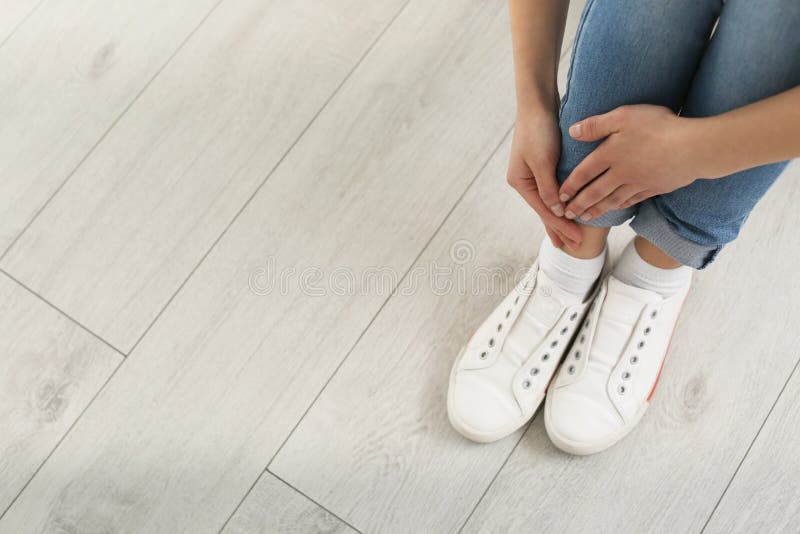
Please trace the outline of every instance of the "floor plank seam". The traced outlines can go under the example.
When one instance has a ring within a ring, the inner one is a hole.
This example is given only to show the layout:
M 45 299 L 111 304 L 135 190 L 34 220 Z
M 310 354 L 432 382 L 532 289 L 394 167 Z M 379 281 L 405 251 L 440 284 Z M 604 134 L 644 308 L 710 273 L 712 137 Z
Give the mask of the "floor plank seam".
M 69 314 L 42 296 L 9 273 L 0 267 L 0 272 L 36 298 L 54 310 L 94 338 L 120 355 L 124 359 L 128 356 L 125 352 L 115 346 L 91 330 Z
M 237 220 L 241 214 L 253 200 L 270 178 L 328 105 L 363 62 L 386 32 L 392 25 L 397 18 L 404 10 L 411 0 L 406 0 L 378 35 L 362 54 L 350 70 L 322 104 L 316 112 L 279 159 L 268 172 L 264 178 L 245 201 L 183 281 L 173 293 L 155 317 L 131 347 L 131 354 L 167 309 L 171 303 L 224 236 Z
M 396 294 L 398 289 L 434 239 L 480 175 L 483 170 L 511 133 L 513 126 L 511 126 L 502 137 L 500 141 L 480 168 L 453 205 L 440 222 L 407 269 L 400 278 L 392 291 L 387 297 L 361 332 L 351 347 L 339 363 L 315 397 L 311 402 L 275 453 L 265 468 L 266 472 L 299 425 L 319 398 L 345 362 L 358 345 L 363 337 L 386 306 Z
M 736 477 L 767 422 L 770 418 L 774 409 L 779 401 L 788 385 L 800 366 L 800 357 L 798 359 L 767 414 L 758 429 L 756 433 L 737 466 L 708 517 L 700 530 L 700 534 L 703 534 Z
M 0 514 L 0 524 L 8 511 L 10 511 L 19 498 L 45 465 L 78 423 L 86 412 L 93 404 L 96 398 L 105 390 L 107 385 L 112 379 L 127 359 L 122 358 L 114 369 L 92 397 L 83 409 L 59 439 L 42 462 L 38 466 L 9 504 Z
M 84 163 L 93 153 L 131 108 L 184 47 L 192 37 L 224 0 L 219 0 L 184 39 L 139 91 L 134 96 L 96 141 L 56 188 L 53 192 L 37 210 L 31 218 L 18 233 L 5 250 L 0 256 L 0 264 L 23 235 L 81 167 Z
M 283 484 L 319 508 L 329 514 L 337 520 L 359 534 L 363 534 L 362 531 L 315 500 L 305 493 L 288 482 L 278 475 L 268 470 L 264 470 L 250 489 L 254 488 L 263 475 L 265 473 L 277 479 Z M 235 511 L 229 516 L 217 534 L 221 534 L 231 519 L 232 519 L 239 507 L 238 505 Z
M 527 424 L 524 430 L 519 438 L 496 472 L 480 497 L 476 502 L 472 509 L 457 532 L 457 534 L 461 534 L 463 530 L 468 524 L 477 509 L 483 501 L 486 496 L 505 467 L 524 438 L 535 419 L 539 416 L 538 410 L 536 414 Z
M 44 2 L 46 0 L 40 0 L 17 24 L 9 33 L 3 40 L 0 44 L 0 48 L 2 48 L 28 19 L 35 13 Z
M 385 307 L 396 294 L 397 290 L 432 242 L 471 188 L 496 153 L 507 139 L 513 130 L 513 124 L 506 131 L 499 142 L 494 148 L 450 209 L 412 262 L 395 287 L 364 328 L 348 351 L 331 374 L 315 397 L 309 404 L 303 414 L 298 420 L 267 464 L 262 473 L 269 473 L 278 478 L 302 494 L 302 492 L 270 470 L 270 466 L 294 433 L 308 413 L 315 404 L 335 376 Z M 245 501 L 255 486 L 255 482 L 242 499 L 236 509 Z M 323 509 L 328 509 L 320 505 Z

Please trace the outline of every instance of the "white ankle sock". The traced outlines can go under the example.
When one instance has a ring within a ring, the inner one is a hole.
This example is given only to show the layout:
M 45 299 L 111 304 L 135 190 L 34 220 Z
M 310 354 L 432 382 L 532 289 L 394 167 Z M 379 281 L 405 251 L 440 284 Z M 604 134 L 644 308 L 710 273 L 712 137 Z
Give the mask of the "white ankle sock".
M 605 260 L 607 246 L 597 257 L 589 259 L 581 259 L 573 257 L 554 246 L 549 239 L 545 238 L 542 243 L 539 254 L 539 264 L 542 271 L 562 289 L 582 298 L 586 296 L 601 273 Z
M 681 266 L 671 269 L 665 269 L 653 266 L 642 259 L 635 247 L 633 239 L 624 250 L 616 264 L 612 274 L 624 283 L 637 287 L 653 291 L 667 297 L 686 287 L 691 282 L 692 268 L 685 266 Z

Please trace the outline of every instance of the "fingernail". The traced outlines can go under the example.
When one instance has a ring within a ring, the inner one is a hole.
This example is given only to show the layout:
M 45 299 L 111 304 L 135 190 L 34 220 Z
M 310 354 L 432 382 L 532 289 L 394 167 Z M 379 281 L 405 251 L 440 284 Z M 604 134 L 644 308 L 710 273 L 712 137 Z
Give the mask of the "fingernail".
M 567 210 L 565 214 L 566 218 L 570 219 L 574 219 L 575 218 L 575 214 L 572 211 L 568 210 Z
M 562 193 L 559 197 L 560 201 L 562 202 L 566 202 L 569 200 L 569 196 L 566 194 Z
M 563 209 L 561 205 L 562 204 L 554 204 L 554 205 L 550 207 L 551 211 L 557 216 L 559 217 L 563 216 Z
M 581 134 L 581 125 L 580 123 L 576 123 L 569 128 L 570 135 L 575 138 L 575 137 L 579 137 Z
M 585 213 L 581 216 L 584 221 L 588 221 L 592 219 L 592 215 L 589 213 Z

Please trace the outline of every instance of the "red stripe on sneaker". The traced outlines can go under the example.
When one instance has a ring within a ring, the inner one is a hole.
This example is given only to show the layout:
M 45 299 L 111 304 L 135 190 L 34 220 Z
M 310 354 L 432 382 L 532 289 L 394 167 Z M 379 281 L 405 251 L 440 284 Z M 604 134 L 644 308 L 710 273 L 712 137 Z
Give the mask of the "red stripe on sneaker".
M 672 338 L 673 338 L 678 319 L 677 318 L 672 331 L 669 339 L 667 348 L 662 359 L 661 365 L 655 381 L 647 398 L 647 402 L 649 402 L 654 394 L 656 387 L 658 384 L 661 374 L 663 370 L 664 364 L 671 345 Z M 679 309 L 678 318 L 679 318 L 686 300 L 688 297 L 688 292 Z

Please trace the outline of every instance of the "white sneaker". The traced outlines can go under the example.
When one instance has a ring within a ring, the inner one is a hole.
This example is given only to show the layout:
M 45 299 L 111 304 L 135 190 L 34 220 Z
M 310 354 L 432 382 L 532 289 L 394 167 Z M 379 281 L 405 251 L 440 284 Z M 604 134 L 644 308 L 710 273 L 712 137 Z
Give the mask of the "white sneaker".
M 596 284 L 589 297 L 584 300 L 559 288 L 539 269 L 537 260 L 522 280 L 478 329 L 458 356 L 451 372 L 447 402 L 449 419 L 455 429 L 469 439 L 480 442 L 491 442 L 509 435 L 525 424 L 532 416 L 544 397 L 547 387 L 600 284 Z
M 548 392 L 545 410 L 545 423 L 548 435 L 554 444 L 565 452 L 584 455 L 602 451 L 623 438 L 639 421 L 648 407 L 658 379 L 681 308 L 690 286 L 667 299 L 654 292 L 627 285 L 610 275 L 604 282 L 577 338 Z

